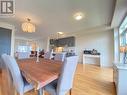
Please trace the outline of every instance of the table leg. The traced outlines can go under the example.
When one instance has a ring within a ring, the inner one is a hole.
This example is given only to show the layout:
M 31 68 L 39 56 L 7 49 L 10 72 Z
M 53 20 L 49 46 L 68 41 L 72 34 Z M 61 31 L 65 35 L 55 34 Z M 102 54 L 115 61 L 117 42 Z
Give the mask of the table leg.
M 40 88 L 38 91 L 38 95 L 43 95 L 43 88 Z

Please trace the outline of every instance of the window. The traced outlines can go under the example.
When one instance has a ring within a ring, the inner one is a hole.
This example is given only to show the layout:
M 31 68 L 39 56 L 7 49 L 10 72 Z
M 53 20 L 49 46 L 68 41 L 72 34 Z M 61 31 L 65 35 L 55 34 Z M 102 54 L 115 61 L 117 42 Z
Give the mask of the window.
M 119 28 L 120 40 L 120 46 L 125 46 L 127 43 L 127 15 L 124 20 L 120 26 Z
M 18 46 L 18 51 L 21 52 L 26 52 L 30 51 L 31 47 L 29 46 Z
M 120 26 L 119 29 L 120 45 L 120 62 L 125 63 L 127 63 L 127 54 L 124 52 L 127 52 L 127 15 L 124 20 Z

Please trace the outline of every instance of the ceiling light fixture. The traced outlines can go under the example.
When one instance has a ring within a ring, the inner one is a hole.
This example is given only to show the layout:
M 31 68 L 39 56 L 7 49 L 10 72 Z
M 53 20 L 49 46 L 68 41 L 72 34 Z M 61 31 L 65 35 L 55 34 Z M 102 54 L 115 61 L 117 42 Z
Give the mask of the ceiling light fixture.
M 64 33 L 62 32 L 56 32 L 61 35 Z
M 76 13 L 74 15 L 74 19 L 77 20 L 81 20 L 84 16 L 85 15 L 81 12 Z
M 22 30 L 25 32 L 29 32 L 30 33 L 35 32 L 35 25 L 30 22 L 32 20 L 28 18 L 27 17 L 27 22 L 22 23 Z
M 57 32 L 57 39 L 58 39 L 65 33 L 62 32 Z

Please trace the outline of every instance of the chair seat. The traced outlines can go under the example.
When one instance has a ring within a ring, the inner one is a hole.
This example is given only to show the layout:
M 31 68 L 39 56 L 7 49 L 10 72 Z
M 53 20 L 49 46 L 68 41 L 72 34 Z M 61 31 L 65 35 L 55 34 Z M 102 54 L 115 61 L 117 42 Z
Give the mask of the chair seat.
M 46 85 L 44 89 L 50 93 L 52 95 L 56 95 L 57 82 L 57 80 L 54 81 L 50 83 L 51 84 Z

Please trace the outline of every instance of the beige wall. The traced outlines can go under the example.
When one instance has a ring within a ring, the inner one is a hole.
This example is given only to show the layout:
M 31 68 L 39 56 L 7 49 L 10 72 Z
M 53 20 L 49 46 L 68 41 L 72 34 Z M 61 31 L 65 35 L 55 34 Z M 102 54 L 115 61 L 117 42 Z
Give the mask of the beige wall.
M 100 65 L 105 66 L 112 66 L 113 58 L 113 50 L 114 46 L 113 37 L 113 32 L 111 31 L 106 31 L 104 32 L 99 32 L 91 33 L 87 33 L 83 35 L 77 36 L 76 39 L 76 51 L 79 56 L 79 62 L 82 63 L 82 57 L 84 48 L 85 49 L 94 49 L 99 50 L 97 51 L 101 53 L 101 60 L 102 64 Z

